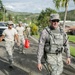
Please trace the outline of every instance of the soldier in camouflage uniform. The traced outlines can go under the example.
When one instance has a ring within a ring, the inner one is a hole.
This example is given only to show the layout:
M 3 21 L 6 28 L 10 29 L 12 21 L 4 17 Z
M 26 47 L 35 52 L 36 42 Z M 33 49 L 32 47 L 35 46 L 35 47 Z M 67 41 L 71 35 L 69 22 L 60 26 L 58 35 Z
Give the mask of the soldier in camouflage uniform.
M 17 41 L 18 46 L 19 44 L 18 35 L 16 30 L 13 28 L 12 29 L 13 22 L 12 21 L 8 21 L 8 28 L 4 30 L 1 37 L 0 36 L 0 41 L 2 41 L 2 39 L 5 39 L 5 45 L 6 51 L 8 55 L 8 59 L 10 66 L 9 64 L 9 68 L 13 68 L 13 51 L 14 41 L 14 37 Z
M 63 49 L 64 49 L 67 56 L 67 62 L 66 60 L 67 64 L 70 64 L 70 51 L 68 42 L 66 33 L 65 33 L 61 27 L 60 27 L 59 23 L 60 17 L 59 19 L 59 14 L 51 14 L 50 17 L 50 21 L 51 25 L 45 28 L 41 33 L 39 41 L 38 51 L 36 52 L 38 52 L 37 55 L 38 63 L 37 67 L 41 72 L 42 68 L 42 58 L 43 56 L 46 57 L 45 62 L 46 62 L 48 71 L 50 72 L 49 75 L 60 75 L 62 73 L 63 69 L 62 53 Z
M 24 43 L 23 45 L 24 42 L 24 33 L 25 29 L 22 25 L 22 22 L 19 22 L 19 26 L 17 27 L 16 28 L 19 38 L 20 45 L 19 48 L 18 46 L 20 53 L 24 53 L 23 52 Z

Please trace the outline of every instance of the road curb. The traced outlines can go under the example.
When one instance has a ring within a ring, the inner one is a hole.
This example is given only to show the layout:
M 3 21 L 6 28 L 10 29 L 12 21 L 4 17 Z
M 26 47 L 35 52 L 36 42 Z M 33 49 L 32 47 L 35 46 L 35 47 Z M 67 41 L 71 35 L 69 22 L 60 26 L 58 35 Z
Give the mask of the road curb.
M 37 43 L 38 43 L 38 40 L 32 37 L 32 36 L 28 36 Z

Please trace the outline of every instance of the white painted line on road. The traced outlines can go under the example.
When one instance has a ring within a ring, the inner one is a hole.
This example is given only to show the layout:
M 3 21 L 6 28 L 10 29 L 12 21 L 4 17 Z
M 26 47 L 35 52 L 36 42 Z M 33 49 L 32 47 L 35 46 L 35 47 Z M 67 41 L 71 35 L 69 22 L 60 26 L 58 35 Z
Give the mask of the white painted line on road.
M 28 36 L 35 41 L 37 44 L 38 42 L 38 40 L 37 40 L 31 36 Z

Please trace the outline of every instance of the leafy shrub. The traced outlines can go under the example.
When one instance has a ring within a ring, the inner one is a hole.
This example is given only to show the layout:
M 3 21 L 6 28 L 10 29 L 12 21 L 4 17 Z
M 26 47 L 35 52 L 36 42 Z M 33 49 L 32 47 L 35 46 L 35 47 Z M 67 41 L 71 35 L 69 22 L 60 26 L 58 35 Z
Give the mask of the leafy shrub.
M 31 29 L 31 35 L 37 35 L 38 33 L 38 26 L 33 23 L 30 25 Z

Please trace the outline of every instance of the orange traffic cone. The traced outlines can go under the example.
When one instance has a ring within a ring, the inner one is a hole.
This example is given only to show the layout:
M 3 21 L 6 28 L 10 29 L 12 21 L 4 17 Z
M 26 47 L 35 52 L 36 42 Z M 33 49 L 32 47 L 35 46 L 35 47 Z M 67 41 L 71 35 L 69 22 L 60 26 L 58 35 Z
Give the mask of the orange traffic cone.
M 28 39 L 25 39 L 25 43 L 24 46 L 25 48 L 29 48 L 30 47 L 30 43 Z

